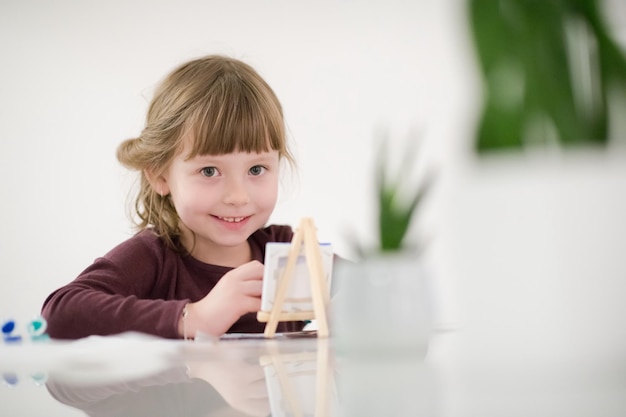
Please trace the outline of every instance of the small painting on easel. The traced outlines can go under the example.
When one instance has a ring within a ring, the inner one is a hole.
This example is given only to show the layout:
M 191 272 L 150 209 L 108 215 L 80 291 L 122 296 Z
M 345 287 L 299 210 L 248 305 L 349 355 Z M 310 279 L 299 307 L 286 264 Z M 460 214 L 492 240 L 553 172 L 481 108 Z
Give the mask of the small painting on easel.
M 279 245 L 268 244 L 266 248 L 265 269 L 261 300 L 262 307 L 257 313 L 257 321 L 266 322 L 264 338 L 274 338 L 279 321 L 295 321 L 316 320 L 317 328 L 317 337 L 324 338 L 329 337 L 329 331 L 326 311 L 330 300 L 330 280 L 332 276 L 333 251 L 331 245 L 320 245 L 316 235 L 315 225 L 311 218 L 303 218 L 299 226 L 295 231 L 291 243 Z M 285 305 L 286 300 L 289 304 Z
M 291 244 L 273 242 L 267 244 L 266 249 L 261 306 L 261 311 L 272 311 L 279 282 L 285 271 L 289 255 Z M 314 309 L 313 305 L 309 272 L 305 256 L 303 252 L 297 258 L 292 280 L 285 296 L 282 308 L 282 312 L 294 313 L 304 311 L 310 311 Z M 331 283 L 333 260 L 333 249 L 330 243 L 319 243 L 324 277 L 329 289 Z

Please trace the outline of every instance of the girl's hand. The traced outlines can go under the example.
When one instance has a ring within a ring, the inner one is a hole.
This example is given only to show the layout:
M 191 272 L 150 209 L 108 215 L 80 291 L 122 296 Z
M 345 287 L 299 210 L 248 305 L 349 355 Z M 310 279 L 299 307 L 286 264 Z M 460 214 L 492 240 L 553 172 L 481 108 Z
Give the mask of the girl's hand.
M 250 261 L 226 273 L 212 290 L 202 299 L 187 306 L 186 329 L 188 335 L 195 335 L 197 331 L 216 336 L 222 336 L 243 314 L 259 311 L 261 306 L 262 281 L 264 269 L 263 264 L 258 261 Z M 179 325 L 179 334 L 183 335 L 183 323 L 181 318 Z

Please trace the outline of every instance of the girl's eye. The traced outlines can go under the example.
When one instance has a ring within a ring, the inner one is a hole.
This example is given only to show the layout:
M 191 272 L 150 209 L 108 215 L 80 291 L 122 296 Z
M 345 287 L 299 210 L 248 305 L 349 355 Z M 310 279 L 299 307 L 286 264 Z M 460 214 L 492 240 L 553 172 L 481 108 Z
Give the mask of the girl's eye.
M 249 171 L 251 175 L 256 176 L 260 175 L 264 172 L 266 168 L 262 166 L 258 165 L 256 166 L 251 167 Z
M 214 167 L 206 167 L 201 169 L 200 173 L 206 177 L 211 177 L 216 176 L 218 172 L 216 168 Z

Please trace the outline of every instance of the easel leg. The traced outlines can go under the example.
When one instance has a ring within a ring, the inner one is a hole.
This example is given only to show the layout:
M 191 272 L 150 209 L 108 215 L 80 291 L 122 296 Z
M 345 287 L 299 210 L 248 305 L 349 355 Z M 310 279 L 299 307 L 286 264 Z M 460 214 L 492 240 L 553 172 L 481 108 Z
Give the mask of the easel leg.
M 274 337 L 282 311 L 285 297 L 288 289 L 291 278 L 294 274 L 295 268 L 302 244 L 302 231 L 300 227 L 294 234 L 290 251 L 288 257 L 285 269 L 279 280 L 277 291 L 269 318 L 265 328 L 264 335 L 266 338 L 270 338 Z
M 311 219 L 305 219 L 306 223 L 304 234 L 304 241 L 306 258 L 309 271 L 312 297 L 316 322 L 318 330 L 317 331 L 318 337 L 328 337 L 329 333 L 326 310 L 328 303 L 329 293 L 325 276 L 322 264 L 322 260 L 315 228 Z

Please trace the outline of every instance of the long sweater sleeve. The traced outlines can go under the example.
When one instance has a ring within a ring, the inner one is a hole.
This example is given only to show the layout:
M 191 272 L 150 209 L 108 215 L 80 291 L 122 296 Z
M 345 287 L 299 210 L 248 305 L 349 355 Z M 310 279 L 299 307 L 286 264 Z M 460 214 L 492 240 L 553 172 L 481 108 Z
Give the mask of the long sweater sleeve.
M 73 281 L 53 292 L 44 302 L 42 314 L 48 323 L 48 332 L 52 338 L 72 339 L 95 335 L 107 335 L 130 331 L 137 331 L 167 338 L 178 338 L 178 322 L 184 305 L 188 302 L 194 302 L 204 297 L 231 268 L 206 264 L 171 248 L 150 231 L 146 230 L 120 244 L 103 257 L 97 259 Z M 271 226 L 255 233 L 249 239 L 253 258 L 263 262 L 266 243 L 270 241 L 290 241 L 293 232 L 286 226 Z M 255 313 L 243 315 L 228 332 L 262 332 L 265 325 L 256 320 Z M 288 326 L 288 329 L 298 330 L 298 326 Z
M 119 245 L 103 257 L 97 259 L 72 282 L 52 293 L 44 303 L 42 314 L 48 322 L 48 333 L 55 338 L 77 338 L 93 335 L 107 335 L 130 331 L 149 333 L 168 338 L 178 337 L 177 325 L 181 312 L 191 293 L 185 290 L 186 284 L 177 280 L 190 278 L 176 273 L 176 259 L 181 257 L 159 242 L 159 238 L 148 232 L 143 232 Z

